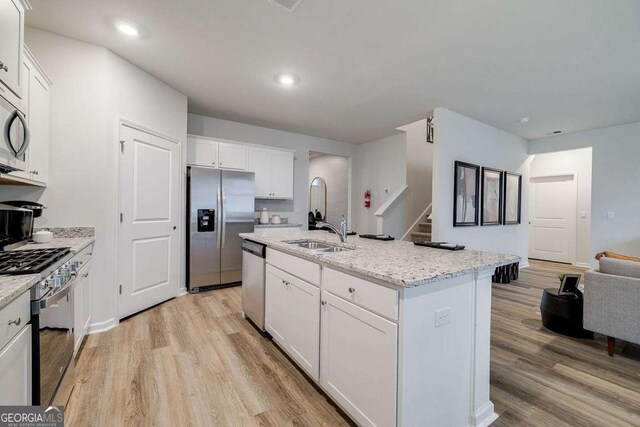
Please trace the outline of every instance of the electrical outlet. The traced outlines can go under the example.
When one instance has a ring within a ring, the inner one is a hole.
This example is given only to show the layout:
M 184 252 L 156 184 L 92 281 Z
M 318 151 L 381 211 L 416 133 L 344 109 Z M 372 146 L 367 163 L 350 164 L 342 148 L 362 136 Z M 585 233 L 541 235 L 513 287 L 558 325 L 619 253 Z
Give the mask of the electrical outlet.
M 451 317 L 451 309 L 450 307 L 447 307 L 436 310 L 435 315 L 435 326 L 438 327 L 445 325 L 449 323 L 450 323 Z

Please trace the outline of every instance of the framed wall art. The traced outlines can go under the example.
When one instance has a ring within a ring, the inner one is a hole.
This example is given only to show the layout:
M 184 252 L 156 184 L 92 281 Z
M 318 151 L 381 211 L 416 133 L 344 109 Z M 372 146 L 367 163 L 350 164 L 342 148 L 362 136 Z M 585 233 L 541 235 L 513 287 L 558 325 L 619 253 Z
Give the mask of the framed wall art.
M 500 225 L 502 222 L 503 190 L 502 192 L 503 181 L 502 183 L 503 174 L 501 170 L 484 167 L 482 169 L 482 195 L 481 218 L 481 225 Z
M 479 215 L 479 201 L 480 189 L 479 185 L 480 181 L 480 167 L 477 165 L 456 161 L 454 167 L 454 189 L 453 212 L 453 227 L 468 226 L 477 226 Z
M 504 197 L 503 224 L 508 225 L 521 224 L 522 189 L 522 175 L 504 171 L 503 175 Z

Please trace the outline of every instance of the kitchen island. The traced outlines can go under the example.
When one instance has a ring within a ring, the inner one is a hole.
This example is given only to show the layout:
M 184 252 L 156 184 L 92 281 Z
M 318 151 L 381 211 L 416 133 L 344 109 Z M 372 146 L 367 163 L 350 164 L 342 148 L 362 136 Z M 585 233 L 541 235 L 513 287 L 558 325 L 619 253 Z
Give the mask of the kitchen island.
M 352 236 L 343 244 L 337 235 L 321 231 L 282 232 L 266 234 L 258 232 L 241 234 L 242 238 L 266 245 L 265 326 L 277 345 L 353 419 L 360 425 L 397 426 L 433 425 L 468 426 L 487 426 L 497 418 L 489 396 L 490 318 L 491 312 L 491 275 L 496 267 L 520 261 L 518 256 L 466 250 L 456 252 L 415 246 L 410 242 L 399 241 L 381 242 Z

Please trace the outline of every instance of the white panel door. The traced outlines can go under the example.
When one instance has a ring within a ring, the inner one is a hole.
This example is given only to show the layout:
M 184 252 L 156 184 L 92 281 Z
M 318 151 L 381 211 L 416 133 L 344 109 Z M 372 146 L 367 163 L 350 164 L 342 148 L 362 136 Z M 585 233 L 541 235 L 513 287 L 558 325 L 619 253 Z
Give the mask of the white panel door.
M 179 242 L 182 228 L 180 222 L 180 148 L 177 143 L 122 125 L 121 130 L 121 139 L 124 145 L 121 155 L 120 180 L 120 200 L 121 218 L 119 234 L 119 284 L 122 288 L 119 300 L 119 317 L 124 317 L 176 296 L 178 291 L 180 262 L 179 255 Z
M 288 331 L 291 327 L 290 322 L 290 311 L 288 307 L 289 302 L 288 294 L 284 279 L 278 275 L 278 270 L 271 266 L 267 265 L 266 271 L 265 294 L 265 328 L 280 345 L 286 346 L 288 339 Z
M 273 196 L 271 181 L 272 168 L 271 165 L 271 154 L 272 150 L 254 147 L 248 147 L 248 170 L 255 173 L 255 198 L 269 198 Z
M 32 326 L 28 325 L 21 330 L 0 352 L 0 405 L 31 405 L 32 399 L 32 343 L 31 330 Z
M 291 313 L 291 331 L 289 341 L 289 348 L 291 355 L 301 368 L 315 380 L 319 380 L 319 351 L 320 315 L 320 288 L 298 279 L 292 278 L 287 281 L 286 286 L 289 293 L 289 309 Z
M 274 150 L 271 152 L 272 190 L 272 197 L 286 199 L 293 199 L 294 163 L 294 156 L 292 152 Z
M 397 325 L 379 316 L 331 294 L 322 291 L 320 382 L 325 391 L 343 407 L 360 426 L 396 426 L 397 362 Z
M 530 224 L 529 257 L 536 259 L 567 263 L 575 262 L 576 230 L 576 207 L 577 199 L 575 175 L 563 175 L 550 177 L 530 178 Z
M 188 137 L 187 158 L 187 163 L 190 165 L 217 167 L 218 155 L 218 143 L 215 141 L 200 138 Z
M 224 169 L 243 170 L 247 170 L 247 149 L 244 145 L 222 142 L 218 142 L 218 164 L 220 168 Z

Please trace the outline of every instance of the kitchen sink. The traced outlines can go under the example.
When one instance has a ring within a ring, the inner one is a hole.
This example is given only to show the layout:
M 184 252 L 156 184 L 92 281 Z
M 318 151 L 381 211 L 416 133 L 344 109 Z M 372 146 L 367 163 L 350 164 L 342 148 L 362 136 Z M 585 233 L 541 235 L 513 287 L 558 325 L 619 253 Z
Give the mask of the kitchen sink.
M 331 243 L 321 241 L 306 239 L 301 239 L 297 240 L 288 240 L 283 242 L 285 243 L 295 245 L 300 247 L 318 252 L 339 252 L 343 251 L 352 250 L 352 248 L 345 247 L 336 245 Z

